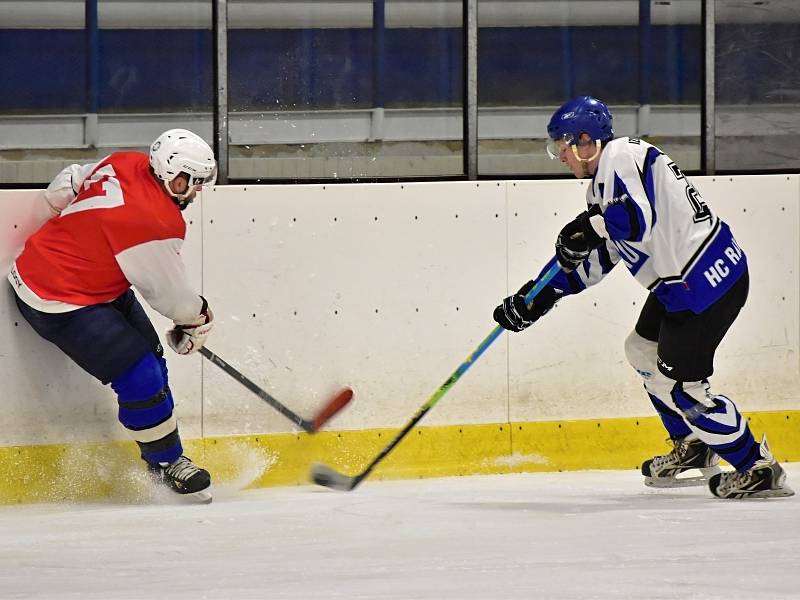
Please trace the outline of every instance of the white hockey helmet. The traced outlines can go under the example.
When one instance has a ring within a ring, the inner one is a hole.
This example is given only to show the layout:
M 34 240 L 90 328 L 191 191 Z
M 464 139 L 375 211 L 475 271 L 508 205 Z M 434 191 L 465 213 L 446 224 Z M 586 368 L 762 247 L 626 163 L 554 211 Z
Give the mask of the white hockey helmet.
M 156 177 L 162 181 L 168 193 L 173 197 L 180 208 L 184 209 L 193 197 L 193 193 L 197 186 L 212 185 L 216 180 L 217 167 L 212 148 L 202 138 L 190 131 L 183 129 L 171 129 L 161 134 L 151 145 L 149 157 L 151 166 Z M 185 194 L 177 194 L 172 191 L 169 184 L 183 172 L 188 178 L 188 185 Z

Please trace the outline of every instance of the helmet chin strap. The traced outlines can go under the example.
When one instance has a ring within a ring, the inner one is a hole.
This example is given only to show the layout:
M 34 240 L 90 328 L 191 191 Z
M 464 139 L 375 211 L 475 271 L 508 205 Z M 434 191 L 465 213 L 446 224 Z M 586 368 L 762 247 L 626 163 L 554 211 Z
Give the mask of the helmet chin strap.
M 577 144 L 572 144 L 571 147 L 573 154 L 577 160 L 581 163 L 583 174 L 583 178 L 590 178 L 591 174 L 589 171 L 589 164 L 598 157 L 602 148 L 601 140 L 595 140 L 595 152 L 590 158 L 583 158 L 579 156 Z

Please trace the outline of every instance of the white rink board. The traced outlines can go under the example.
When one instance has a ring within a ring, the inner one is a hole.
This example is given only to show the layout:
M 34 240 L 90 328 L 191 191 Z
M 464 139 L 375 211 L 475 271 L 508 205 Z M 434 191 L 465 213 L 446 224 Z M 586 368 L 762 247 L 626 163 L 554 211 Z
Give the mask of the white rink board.
M 622 342 L 632 328 L 647 293 L 620 264 L 599 284 L 578 295 L 565 298 L 546 316 L 521 334 L 509 334 L 509 376 L 511 421 L 532 421 L 626 416 L 650 414 L 650 406 L 641 390 L 641 383 L 625 359 Z M 573 180 L 510 182 L 509 187 L 509 293 L 513 293 L 526 281 L 536 276 L 554 253 L 555 240 L 561 228 L 586 208 L 586 183 Z
M 347 429 L 402 425 L 492 329 L 491 310 L 505 289 L 505 187 L 496 183 L 464 184 L 409 184 L 245 187 L 219 189 L 205 200 L 206 230 L 204 288 L 219 320 L 213 343 L 219 353 L 275 396 L 307 415 L 343 383 L 357 391 L 353 406 L 336 419 L 336 428 Z M 499 343 L 463 379 L 425 423 L 501 422 L 507 419 L 505 352 Z M 226 375 L 206 367 L 206 434 L 219 434 L 237 431 L 287 431 L 287 421 Z
M 584 208 L 585 183 L 573 180 L 542 181 L 218 187 L 185 212 L 190 227 L 183 254 L 192 279 L 210 302 L 217 321 L 208 346 L 298 413 L 310 415 L 323 399 L 346 383 L 357 391 L 353 404 L 332 425 L 341 430 L 402 426 L 492 329 L 491 310 L 502 298 L 538 272 L 553 253 L 553 242 L 560 227 Z M 577 297 L 569 298 L 528 332 L 501 336 L 425 419 L 427 425 L 653 415 L 640 381 L 624 359 L 623 343 L 647 294 L 620 265 L 605 281 Z M 719 350 L 714 390 L 734 397 L 744 410 L 798 408 L 799 235 L 799 176 L 742 176 L 692 179 L 705 198 L 731 225 L 751 264 L 751 295 L 742 315 Z M 8 287 L 0 295 L 0 399 L 5 407 L 0 446 L 126 438 L 116 419 L 115 397 L 33 333 L 19 316 Z M 166 350 L 182 431 L 187 437 L 292 431 L 292 425 L 223 372 L 198 356 L 181 358 Z M 20 232 L 41 222 L 36 191 L 0 191 L 0 261 L 5 273 L 21 242 Z M 153 319 L 160 334 L 169 326 L 165 318 Z
M 56 347 L 38 337 L 20 315 L 14 301 L 14 293 L 5 279 L 27 236 L 39 228 L 49 216 L 49 209 L 44 202 L 41 191 L 1 191 L 0 196 L 0 264 L 2 279 L 0 283 L 0 397 L 3 413 L 0 429 L 0 444 L 7 446 L 28 443 L 47 443 L 53 441 L 109 440 L 122 427 L 116 423 L 116 404 L 111 396 L 106 398 L 102 386 L 73 365 Z

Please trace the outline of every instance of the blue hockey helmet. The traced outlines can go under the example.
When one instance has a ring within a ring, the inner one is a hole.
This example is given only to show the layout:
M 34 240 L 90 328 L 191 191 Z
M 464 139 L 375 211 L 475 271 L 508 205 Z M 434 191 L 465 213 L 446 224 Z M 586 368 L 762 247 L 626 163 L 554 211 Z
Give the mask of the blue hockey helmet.
M 552 116 L 548 125 L 548 135 L 553 142 L 564 141 L 571 145 L 576 144 L 581 134 L 586 132 L 594 142 L 602 142 L 613 138 L 612 116 L 606 104 L 599 100 L 590 96 L 579 96 L 565 103 Z M 557 156 L 558 152 L 553 152 L 548 144 L 548 153 L 553 157 Z

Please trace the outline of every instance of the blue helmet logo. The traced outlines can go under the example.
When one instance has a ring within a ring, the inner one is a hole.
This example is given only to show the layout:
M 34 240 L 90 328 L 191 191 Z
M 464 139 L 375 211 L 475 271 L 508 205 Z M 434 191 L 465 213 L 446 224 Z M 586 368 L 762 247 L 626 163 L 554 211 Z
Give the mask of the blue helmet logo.
M 595 141 L 604 141 L 614 137 L 612 118 L 607 106 L 601 101 L 589 96 L 580 96 L 565 103 L 553 114 L 548 125 L 548 134 L 551 139 L 556 140 L 566 139 L 569 143 L 576 143 L 582 133 L 586 133 Z

